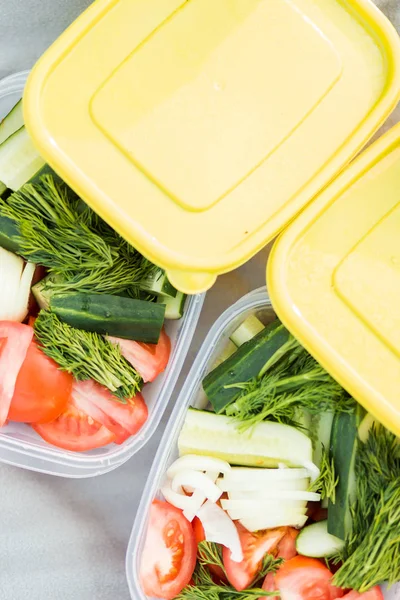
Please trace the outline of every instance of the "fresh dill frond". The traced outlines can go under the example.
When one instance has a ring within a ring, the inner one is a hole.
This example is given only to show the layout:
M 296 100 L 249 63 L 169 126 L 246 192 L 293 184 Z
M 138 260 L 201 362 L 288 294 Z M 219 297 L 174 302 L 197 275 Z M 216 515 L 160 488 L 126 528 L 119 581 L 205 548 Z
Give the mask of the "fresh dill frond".
M 198 559 L 199 563 L 205 566 L 213 565 L 219 567 L 226 577 L 225 567 L 223 563 L 222 552 L 222 546 L 213 542 L 203 541 L 198 544 Z
M 312 415 L 327 411 L 336 412 L 352 412 L 355 407 L 355 402 L 335 380 L 321 367 L 317 361 L 303 349 L 296 348 L 294 356 L 290 353 L 281 358 L 270 371 L 247 382 L 231 385 L 238 388 L 238 395 L 224 410 L 225 414 L 241 422 L 240 428 L 245 429 L 265 420 L 274 420 L 284 424 L 298 426 L 298 409 L 306 410 Z
M 257 578 L 256 583 L 264 579 L 269 572 L 275 574 L 284 561 L 284 559 L 280 558 L 275 558 L 272 554 L 268 553 L 263 557 L 262 566 L 258 574 Z
M 25 185 L 6 199 L 0 199 L 0 215 L 10 218 L 15 222 L 20 232 L 18 240 L 22 256 L 37 264 L 44 265 L 58 280 L 57 284 L 50 282 L 49 286 L 61 293 L 72 291 L 84 293 L 126 294 L 134 298 L 143 297 L 139 283 L 152 275 L 157 268 L 109 226 L 78 197 L 71 197 L 65 184 L 61 181 L 55 181 L 51 175 L 45 175 L 37 182 Z M 150 295 L 146 295 L 149 300 L 155 299 Z
M 334 577 L 334 584 L 340 587 L 351 588 L 363 592 L 385 581 L 392 584 L 399 580 L 400 568 L 400 466 L 397 437 L 381 425 L 371 427 L 367 441 L 358 445 L 355 468 L 356 476 L 356 500 L 351 508 L 352 522 L 352 529 L 347 537 L 343 551 L 335 557 L 336 562 L 344 562 Z
M 35 322 L 34 328 L 36 337 L 44 353 L 55 361 L 61 370 L 69 372 L 78 380 L 92 379 L 106 387 L 123 403 L 134 396 L 141 388 L 143 382 L 139 374 L 122 355 L 119 346 L 110 343 L 102 336 L 96 333 L 89 332 L 74 328 L 60 321 L 53 312 L 41 310 Z
M 336 498 L 336 488 L 340 478 L 336 476 L 333 458 L 329 461 L 329 455 L 324 446 L 322 446 L 322 453 L 320 469 L 320 474 L 316 480 L 310 485 L 309 491 L 313 492 L 320 493 L 322 500 L 326 498 L 330 500 L 334 505 Z
M 94 268 L 100 264 L 111 266 L 117 254 L 106 242 L 87 225 L 81 210 L 81 199 L 69 199 L 66 186 L 61 182 L 56 182 L 51 175 L 44 175 L 39 182 L 32 184 L 26 184 L 18 191 L 13 193 L 6 199 L 0 199 L 0 214 L 13 220 L 17 225 L 21 234 L 18 241 L 23 256 L 33 262 L 63 272 L 73 269 L 77 270 Z

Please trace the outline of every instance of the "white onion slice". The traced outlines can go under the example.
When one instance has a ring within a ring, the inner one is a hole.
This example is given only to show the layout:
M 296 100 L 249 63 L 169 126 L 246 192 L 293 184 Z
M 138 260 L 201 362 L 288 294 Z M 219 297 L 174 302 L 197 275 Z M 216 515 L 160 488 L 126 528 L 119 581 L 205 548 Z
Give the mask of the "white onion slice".
M 305 469 L 264 469 L 242 468 L 232 468 L 230 472 L 217 480 L 217 484 L 223 492 L 236 491 L 253 491 L 270 486 L 276 487 L 281 482 L 301 480 L 309 477 L 309 472 Z
M 265 498 L 271 489 L 281 491 L 308 491 L 310 484 L 309 478 L 304 478 L 306 479 L 292 480 L 278 482 L 272 485 L 268 484 L 265 485 L 256 490 L 232 490 L 228 492 L 228 497 L 231 499 L 252 499 Z
M 315 502 L 320 501 L 321 495 L 317 493 L 304 491 L 269 490 L 271 491 L 263 491 L 263 500 L 272 499 L 294 501 L 310 501 Z M 254 506 L 255 504 L 259 504 L 259 500 L 247 499 L 222 499 L 221 504 L 222 508 L 226 510 L 240 508 L 246 505 L 250 507 Z
M 196 506 L 192 496 L 186 496 L 182 488 L 178 488 L 174 491 L 171 486 L 171 481 L 168 480 L 165 484 L 161 489 L 161 493 L 162 493 L 166 501 L 178 508 L 182 510 L 189 511 L 193 511 Z
M 28 307 L 30 294 L 31 290 L 32 280 L 35 272 L 36 266 L 34 263 L 27 262 L 25 266 L 20 280 L 16 299 L 15 300 L 14 311 L 14 316 L 13 320 L 20 322 L 24 320 L 28 313 Z
M 206 540 L 212 542 L 221 544 L 231 551 L 231 557 L 234 562 L 241 562 L 243 559 L 243 553 L 238 532 L 233 522 L 229 517 L 217 504 L 207 501 L 198 512 L 197 516 L 200 520 L 203 526 Z
M 198 511 L 207 499 L 203 491 L 197 489 L 193 491 L 192 499 L 193 503 L 190 509 L 184 509 L 183 514 L 188 521 L 192 522 L 196 515 Z M 215 472 L 207 471 L 206 475 L 214 484 L 220 472 Z
M 248 531 L 253 532 L 261 530 L 283 526 L 289 526 L 297 528 L 303 527 L 308 519 L 307 515 L 292 514 L 282 515 L 266 515 L 264 510 L 264 513 L 259 515 L 254 515 L 251 517 L 244 519 L 240 519 L 240 522 Z
M 320 469 L 312 462 L 308 461 L 303 464 L 305 470 L 306 468 L 308 472 L 310 477 L 311 483 L 315 483 L 313 482 L 319 477 L 320 473 Z
M 202 491 L 206 498 L 216 503 L 223 493 L 216 484 L 205 474 L 201 472 L 190 470 L 182 470 L 173 478 L 171 486 L 173 491 L 177 491 L 179 488 L 189 486 L 194 489 Z
M 192 455 L 185 455 L 175 461 L 169 468 L 167 472 L 167 476 L 172 479 L 182 470 L 207 471 L 217 472 L 217 477 L 219 473 L 226 473 L 231 470 L 231 466 L 226 461 L 208 456 Z

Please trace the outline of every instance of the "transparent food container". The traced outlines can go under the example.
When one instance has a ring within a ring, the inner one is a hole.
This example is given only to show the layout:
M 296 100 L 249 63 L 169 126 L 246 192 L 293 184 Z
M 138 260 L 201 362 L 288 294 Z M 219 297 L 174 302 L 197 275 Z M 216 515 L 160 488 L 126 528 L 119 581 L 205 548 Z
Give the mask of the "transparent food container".
M 255 314 L 264 323 L 271 321 L 275 316 L 266 288 L 259 288 L 243 297 L 223 313 L 211 329 L 201 348 L 184 385 L 168 424 L 151 468 L 138 510 L 129 543 L 126 561 L 127 578 L 132 599 L 137 600 L 148 600 L 142 589 L 140 583 L 140 562 L 147 529 L 149 507 L 155 498 L 162 498 L 160 490 L 167 468 L 179 457 L 177 442 L 187 411 L 189 407 L 204 408 L 207 402 L 202 389 L 202 381 L 222 352 L 234 330 L 251 314 Z M 395 600 L 400 598 L 400 584 L 396 584 L 389 590 L 384 592 L 385 600 Z
M 120 445 L 111 444 L 105 447 L 82 453 L 76 453 L 56 448 L 48 444 L 34 432 L 32 428 L 24 424 L 11 422 L 0 430 L 0 461 L 32 470 L 60 476 L 77 478 L 90 477 L 106 473 L 121 465 L 142 448 L 154 433 L 161 419 L 175 385 L 191 342 L 202 307 L 204 295 L 188 296 L 183 319 L 166 321 L 166 331 L 172 342 L 172 351 L 168 366 L 164 373 L 159 376 L 155 382 L 146 385 L 142 392 L 149 411 L 148 419 L 139 432 Z M 0 81 L 0 121 L 21 97 L 28 74 L 27 71 L 10 76 Z

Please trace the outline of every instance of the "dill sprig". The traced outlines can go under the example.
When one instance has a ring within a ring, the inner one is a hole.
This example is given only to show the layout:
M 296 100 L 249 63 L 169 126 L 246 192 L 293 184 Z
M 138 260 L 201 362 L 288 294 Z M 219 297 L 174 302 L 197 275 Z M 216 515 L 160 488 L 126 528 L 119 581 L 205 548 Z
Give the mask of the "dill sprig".
M 18 191 L 13 193 L 5 200 L 1 200 L 0 209 L 1 215 L 10 218 L 16 222 L 20 231 L 21 235 L 18 241 L 23 256 L 31 261 L 62 272 L 74 269 L 78 270 L 95 268 L 99 263 L 111 266 L 117 255 L 105 241 L 88 226 L 85 216 L 88 211 L 82 211 L 80 198 L 69 199 L 66 186 L 60 182 L 56 182 L 51 175 L 44 175 L 40 181 L 34 184 L 26 184 Z
M 86 293 L 126 294 L 135 298 L 143 297 L 139 287 L 141 281 L 152 275 L 157 268 L 110 227 L 79 198 L 68 193 L 68 189 L 62 181 L 55 181 L 51 175 L 44 175 L 37 183 L 24 185 L 19 191 L 12 194 L 6 199 L 0 199 L 0 215 L 10 218 L 17 224 L 20 234 L 18 239 L 21 255 L 35 263 L 45 266 L 58 279 L 57 283 L 48 283 L 50 287 L 61 293 L 72 291 Z M 153 299 L 149 294 L 148 299 Z
M 122 355 L 119 346 L 110 343 L 99 334 L 76 329 L 60 321 L 54 313 L 42 310 L 35 322 L 35 335 L 41 346 L 44 353 L 56 362 L 61 370 L 69 372 L 78 380 L 92 379 L 108 388 L 121 402 L 126 403 L 127 399 L 132 398 L 141 388 L 142 380 L 139 374 Z
M 320 474 L 316 480 L 310 485 L 309 491 L 313 492 L 320 493 L 322 500 L 326 498 L 330 500 L 334 505 L 336 498 L 336 488 L 340 478 L 336 476 L 333 458 L 329 461 L 329 455 L 324 446 L 322 446 L 322 453 L 320 469 Z
M 294 426 L 298 426 L 298 420 L 299 410 L 306 410 L 312 415 L 327 411 L 340 412 L 353 412 L 356 403 L 331 376 L 319 365 L 320 364 L 297 343 L 291 345 L 291 351 L 285 354 L 270 368 L 265 372 L 247 382 L 231 385 L 238 388 L 238 395 L 224 410 L 225 414 L 241 422 L 241 428 L 245 429 L 267 419 Z
M 352 520 L 352 529 L 346 540 L 344 549 L 336 558 L 336 562 L 344 562 L 334 577 L 334 585 L 345 588 L 352 588 L 363 593 L 375 585 L 385 582 L 392 584 L 399 580 L 400 568 L 400 464 L 397 438 L 383 427 L 374 425 L 370 431 L 367 441 L 359 446 L 356 458 L 356 500 L 351 508 Z
M 230 585 L 223 582 L 216 584 L 213 580 L 209 569 L 209 565 L 215 565 L 221 567 L 225 573 L 222 559 L 221 548 L 216 544 L 209 542 L 201 542 L 198 547 L 199 556 L 195 570 L 193 574 L 193 585 L 187 585 L 176 598 L 176 600 L 253 600 L 261 597 L 276 596 L 278 592 L 268 592 L 259 588 L 255 587 L 242 591 L 238 591 Z

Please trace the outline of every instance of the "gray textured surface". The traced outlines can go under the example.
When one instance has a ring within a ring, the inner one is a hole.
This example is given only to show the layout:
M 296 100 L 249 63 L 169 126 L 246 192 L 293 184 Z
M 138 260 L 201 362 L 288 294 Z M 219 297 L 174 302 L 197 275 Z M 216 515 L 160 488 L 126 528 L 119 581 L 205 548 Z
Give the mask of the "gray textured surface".
M 125 577 L 125 553 L 136 509 L 144 482 L 168 415 L 168 410 L 161 425 L 148 446 L 120 469 L 100 478 L 80 481 L 60 479 L 0 465 L 0 600 L 130 600 Z M 31 67 L 38 56 L 90 1 L 86 0 L 0 0 L 0 77 Z M 199 327 L 184 369 L 183 376 L 210 325 L 226 306 L 248 291 L 264 284 L 265 251 L 234 273 L 221 277 L 206 300 Z M 378 0 L 377 4 L 387 13 L 400 31 L 400 13 L 399 0 Z M 399 120 L 399 109 L 390 122 Z

